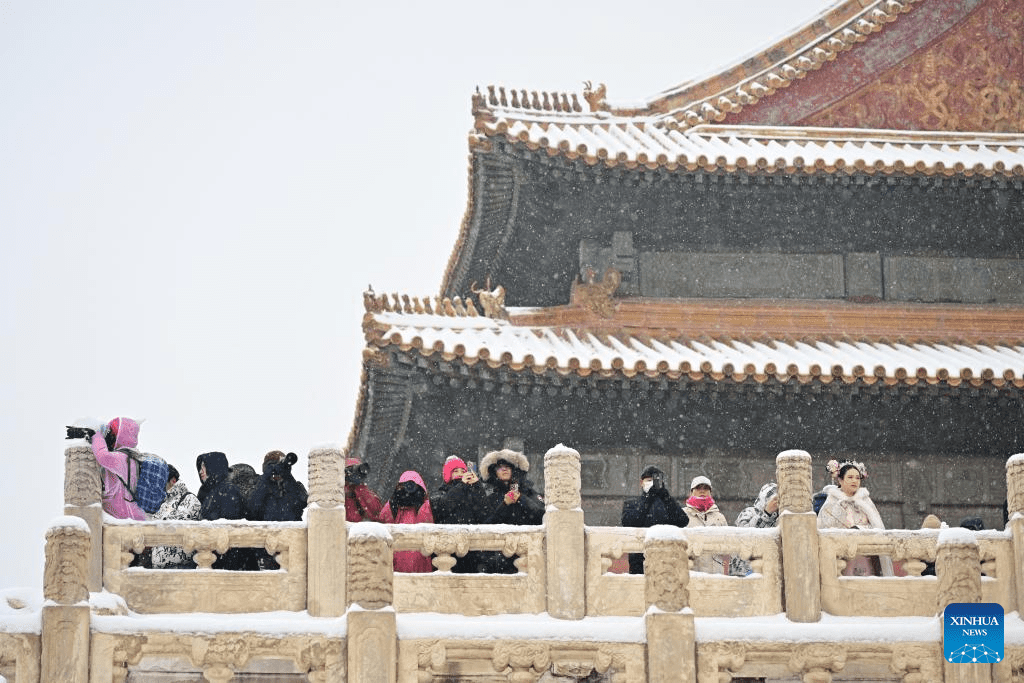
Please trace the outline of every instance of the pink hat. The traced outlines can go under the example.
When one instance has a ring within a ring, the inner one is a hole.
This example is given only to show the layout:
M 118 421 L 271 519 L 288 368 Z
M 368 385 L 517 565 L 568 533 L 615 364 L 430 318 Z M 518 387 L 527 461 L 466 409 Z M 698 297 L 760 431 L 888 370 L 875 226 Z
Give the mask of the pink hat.
M 443 467 L 443 478 L 446 483 L 450 481 L 454 469 L 459 468 L 464 470 L 468 469 L 466 463 L 460 458 L 456 456 L 449 456 L 446 460 Z

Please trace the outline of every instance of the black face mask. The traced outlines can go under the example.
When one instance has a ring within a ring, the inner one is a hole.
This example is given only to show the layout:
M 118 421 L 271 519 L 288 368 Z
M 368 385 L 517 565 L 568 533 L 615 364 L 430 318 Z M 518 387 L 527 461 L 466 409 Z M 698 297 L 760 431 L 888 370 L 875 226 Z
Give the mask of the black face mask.
M 392 507 L 419 508 L 423 503 L 425 496 L 424 490 L 412 480 L 401 483 L 397 485 L 391 499 Z

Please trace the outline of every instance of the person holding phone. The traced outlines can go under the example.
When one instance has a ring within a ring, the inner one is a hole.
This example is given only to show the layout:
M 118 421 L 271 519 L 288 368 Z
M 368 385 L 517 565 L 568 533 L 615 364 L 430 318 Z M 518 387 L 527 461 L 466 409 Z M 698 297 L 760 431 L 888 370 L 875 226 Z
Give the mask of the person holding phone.
M 452 455 L 447 458 L 443 466 L 443 483 L 431 500 L 434 522 L 440 524 L 479 524 L 483 522 L 487 513 L 488 497 L 483 484 L 470 464 L 457 456 Z M 476 573 L 481 557 L 480 551 L 468 551 L 465 556 L 457 557 L 452 573 Z
M 677 501 L 673 498 L 665 485 L 665 475 L 658 467 L 649 466 L 641 472 L 640 483 L 641 496 L 627 500 L 623 503 L 621 525 L 627 527 L 650 527 L 660 524 L 665 524 L 685 527 L 689 522 L 689 517 Z M 629 574 L 643 574 L 644 553 L 629 553 Z
M 542 524 L 545 508 L 543 498 L 534 488 L 526 475 L 530 464 L 524 454 L 508 449 L 487 453 L 481 461 L 480 466 L 484 479 L 491 487 L 488 496 L 488 509 L 484 524 L 536 525 Z M 511 574 L 519 572 L 514 563 L 515 557 L 507 558 L 500 552 L 488 552 L 481 568 L 481 572 Z

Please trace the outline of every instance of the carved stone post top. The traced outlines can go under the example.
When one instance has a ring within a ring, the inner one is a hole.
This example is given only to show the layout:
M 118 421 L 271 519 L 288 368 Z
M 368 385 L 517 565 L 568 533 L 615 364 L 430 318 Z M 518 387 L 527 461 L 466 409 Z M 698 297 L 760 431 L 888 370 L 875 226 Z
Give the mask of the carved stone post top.
M 89 445 L 82 441 L 65 449 L 64 493 L 64 504 L 84 507 L 101 502 L 102 496 L 102 487 L 99 466 Z
M 959 527 L 940 529 L 937 539 L 937 546 L 979 546 L 975 534 L 971 530 Z
M 45 535 L 48 540 L 51 536 L 64 535 L 80 535 L 88 536 L 91 532 L 90 528 L 85 520 L 80 517 L 72 515 L 66 515 L 55 518 L 51 523 Z
M 778 454 L 776 458 L 776 474 L 779 490 L 780 511 L 787 511 L 797 513 L 811 512 L 812 508 L 811 494 L 812 488 L 811 459 L 810 454 L 802 450 L 787 450 Z
M 545 497 L 547 503 L 559 510 L 572 510 L 581 507 L 581 467 L 580 454 L 575 450 L 559 444 L 547 452 L 544 457 Z
M 90 542 L 90 530 L 88 525 L 83 519 L 73 516 L 63 516 L 56 519 L 46 531 L 45 561 L 43 587 L 44 598 L 62 605 L 72 605 L 87 600 L 89 593 L 87 585 Z
M 646 530 L 644 538 L 644 544 L 675 543 L 681 543 L 683 548 L 687 547 L 687 537 L 684 529 L 673 525 L 662 524 L 653 526 Z
M 1024 513 L 1024 453 L 1019 453 L 1009 457 L 1006 463 L 1007 497 L 1008 512 L 1011 516 L 1016 512 Z
M 335 444 L 327 444 L 310 449 L 308 460 L 309 504 L 315 504 L 323 508 L 337 507 L 344 504 L 344 466 L 345 460 L 344 453 L 341 447 Z
M 390 545 L 393 543 L 393 537 L 385 525 L 381 523 L 365 521 L 363 522 L 349 523 L 349 539 L 353 542 L 366 542 L 374 540 L 382 541 Z

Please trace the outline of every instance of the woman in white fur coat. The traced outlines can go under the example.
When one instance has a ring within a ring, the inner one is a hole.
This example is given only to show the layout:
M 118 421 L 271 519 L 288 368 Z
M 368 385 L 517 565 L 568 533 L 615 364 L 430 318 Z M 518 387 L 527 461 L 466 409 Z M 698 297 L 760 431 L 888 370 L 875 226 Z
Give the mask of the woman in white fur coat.
M 832 474 L 836 484 L 826 486 L 824 490 L 827 497 L 818 515 L 817 524 L 818 528 L 874 529 L 884 529 L 885 527 L 867 489 L 862 487 L 862 479 L 866 478 L 866 469 L 862 463 L 847 461 L 841 464 L 832 459 L 826 467 Z M 864 556 L 858 555 L 848 560 L 842 576 L 893 576 L 892 560 L 887 556 Z

